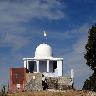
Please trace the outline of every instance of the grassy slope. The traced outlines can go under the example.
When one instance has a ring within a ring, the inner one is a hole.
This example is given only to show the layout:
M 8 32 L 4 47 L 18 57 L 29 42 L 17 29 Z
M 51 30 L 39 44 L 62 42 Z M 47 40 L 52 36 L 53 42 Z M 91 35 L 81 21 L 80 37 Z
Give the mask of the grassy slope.
M 57 92 L 43 91 L 39 91 L 35 92 L 37 91 L 33 92 L 23 92 L 11 94 L 7 95 L 9 96 L 92 96 L 90 95 L 95 96 L 96 96 L 96 94 L 96 93 L 87 91 L 86 92 L 82 91 L 75 91 L 71 90 L 67 90 L 62 92 Z M 91 95 L 94 94 L 95 94 L 95 95 Z

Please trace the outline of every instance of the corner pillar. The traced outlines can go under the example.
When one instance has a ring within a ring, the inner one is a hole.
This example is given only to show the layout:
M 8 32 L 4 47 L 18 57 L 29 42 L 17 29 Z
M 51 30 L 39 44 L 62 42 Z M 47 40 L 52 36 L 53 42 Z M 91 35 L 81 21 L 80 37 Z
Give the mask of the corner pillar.
M 47 60 L 47 72 L 49 72 L 49 60 Z
M 27 68 L 27 63 L 25 59 L 24 62 L 24 68 Z
M 39 72 L 39 61 L 36 61 L 37 71 L 38 74 Z
M 26 61 L 27 63 L 27 68 L 29 71 L 29 67 L 28 60 Z

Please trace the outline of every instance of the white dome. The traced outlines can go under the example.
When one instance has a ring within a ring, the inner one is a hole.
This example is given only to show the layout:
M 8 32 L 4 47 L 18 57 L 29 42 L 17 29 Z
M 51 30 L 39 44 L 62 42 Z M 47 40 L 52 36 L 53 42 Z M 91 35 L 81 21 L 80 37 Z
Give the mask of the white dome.
M 35 53 L 35 57 L 39 58 L 52 57 L 52 48 L 47 44 L 39 44 L 41 45 L 37 46 Z

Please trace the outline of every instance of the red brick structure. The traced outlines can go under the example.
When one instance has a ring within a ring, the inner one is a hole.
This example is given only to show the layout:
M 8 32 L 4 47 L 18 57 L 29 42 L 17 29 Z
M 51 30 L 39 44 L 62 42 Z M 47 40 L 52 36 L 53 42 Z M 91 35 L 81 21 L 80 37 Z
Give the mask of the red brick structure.
M 9 92 L 22 91 L 24 90 L 25 82 L 26 84 L 26 79 L 25 75 L 26 73 L 26 69 L 24 68 L 10 68 L 10 75 L 9 88 L 8 87 Z

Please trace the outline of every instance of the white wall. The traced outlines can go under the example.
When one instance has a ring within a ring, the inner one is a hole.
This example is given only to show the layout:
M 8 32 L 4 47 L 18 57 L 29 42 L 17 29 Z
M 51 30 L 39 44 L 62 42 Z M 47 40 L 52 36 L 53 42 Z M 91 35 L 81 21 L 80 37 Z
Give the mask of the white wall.
M 58 76 L 63 76 L 63 61 L 61 60 L 56 62 L 58 63 L 57 64 Z

